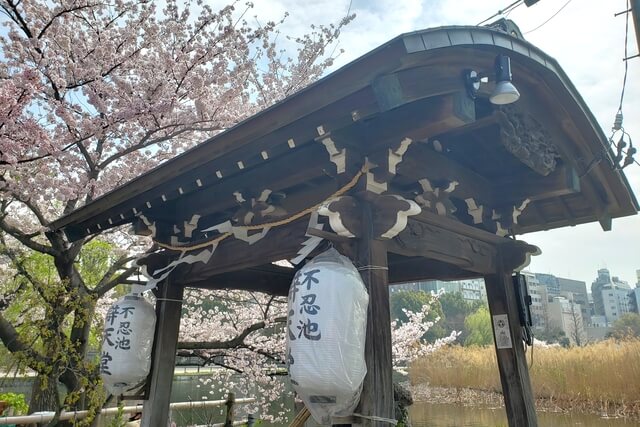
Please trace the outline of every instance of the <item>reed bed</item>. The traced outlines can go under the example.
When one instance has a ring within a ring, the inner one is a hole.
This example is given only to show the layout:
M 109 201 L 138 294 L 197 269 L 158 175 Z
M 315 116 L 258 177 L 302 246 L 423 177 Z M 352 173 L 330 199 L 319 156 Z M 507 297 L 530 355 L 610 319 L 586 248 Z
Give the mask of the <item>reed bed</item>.
M 547 401 L 542 406 L 552 406 L 561 409 L 579 409 L 593 412 L 632 416 L 640 416 L 640 339 L 621 341 L 608 340 L 581 347 L 566 348 L 558 347 L 534 347 L 532 356 L 530 348 L 527 354 L 533 390 L 536 398 Z M 442 349 L 414 362 L 409 371 L 412 384 L 459 389 L 468 389 L 492 391 L 501 391 L 500 383 L 494 347 L 469 347 L 451 346 Z

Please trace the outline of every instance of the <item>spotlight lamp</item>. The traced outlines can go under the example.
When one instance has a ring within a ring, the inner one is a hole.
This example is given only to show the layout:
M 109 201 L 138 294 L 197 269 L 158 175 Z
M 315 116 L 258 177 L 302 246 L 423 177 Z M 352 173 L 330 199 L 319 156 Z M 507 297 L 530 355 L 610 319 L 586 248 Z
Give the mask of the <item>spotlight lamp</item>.
M 464 70 L 465 85 L 469 96 L 473 99 L 475 99 L 480 88 L 481 83 L 486 83 L 490 81 L 490 77 L 494 77 L 495 87 L 489 97 L 489 101 L 494 104 L 499 105 L 511 104 L 519 99 L 520 94 L 512 82 L 512 78 L 510 62 L 510 58 L 505 55 L 498 55 L 495 59 L 495 74 L 492 76 L 479 73 L 474 70 Z

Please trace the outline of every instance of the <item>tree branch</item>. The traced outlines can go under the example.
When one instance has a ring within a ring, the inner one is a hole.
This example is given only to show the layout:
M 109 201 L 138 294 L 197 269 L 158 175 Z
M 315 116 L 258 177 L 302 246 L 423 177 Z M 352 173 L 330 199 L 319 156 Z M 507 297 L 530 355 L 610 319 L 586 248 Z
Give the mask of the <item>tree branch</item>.
M 31 283 L 40 296 L 45 302 L 49 303 L 48 299 L 46 295 L 45 290 L 46 285 L 42 282 L 38 280 L 32 275 L 29 272 L 26 268 L 23 261 L 19 259 L 17 255 L 7 247 L 5 242 L 3 236 L 0 235 L 0 240 L 4 248 L 0 252 L 0 253 L 4 254 L 9 257 L 10 260 L 17 270 L 18 274 L 24 277 L 27 281 Z
M 221 349 L 233 349 L 244 345 L 244 341 L 248 335 L 261 329 L 265 328 L 266 324 L 265 322 L 258 322 L 247 327 L 238 335 L 230 340 L 222 341 L 186 342 L 179 342 L 177 349 L 194 350 Z M 274 323 L 282 323 L 286 322 L 286 317 L 279 317 L 274 319 Z
M 41 39 L 44 35 L 46 31 L 53 23 L 57 18 L 61 17 L 65 14 L 73 12 L 78 11 L 96 6 L 98 4 L 85 4 L 87 5 L 82 5 L 63 10 L 59 12 L 50 19 L 41 30 L 38 35 L 36 39 Z
M 100 282 L 98 286 L 91 291 L 95 296 L 101 296 L 116 286 L 122 283 L 137 270 L 138 266 L 132 266 L 123 271 L 123 272 L 110 280 L 104 281 L 108 276 L 106 274 Z
M 170 134 L 154 139 L 150 139 L 155 133 L 172 128 L 178 128 L 180 124 L 170 124 L 150 131 L 137 143 L 123 150 L 113 154 L 97 166 L 102 170 L 103 170 L 111 163 L 131 153 L 144 148 L 164 142 L 188 132 L 203 131 L 210 131 L 223 130 L 218 126 L 198 128 L 199 127 L 185 127 Z
M 33 370 L 33 366 L 39 363 L 47 364 L 46 359 L 36 352 L 29 346 L 27 345 L 21 340 L 17 331 L 4 317 L 0 312 L 0 339 L 8 350 L 12 353 L 21 352 L 31 359 L 30 366 Z
M 49 246 L 41 244 L 32 240 L 31 235 L 24 233 L 17 228 L 9 224 L 4 220 L 4 215 L 0 219 L 0 228 L 4 231 L 9 234 L 21 243 L 29 248 L 33 250 L 41 253 L 48 254 L 55 257 L 59 255 L 58 251 Z

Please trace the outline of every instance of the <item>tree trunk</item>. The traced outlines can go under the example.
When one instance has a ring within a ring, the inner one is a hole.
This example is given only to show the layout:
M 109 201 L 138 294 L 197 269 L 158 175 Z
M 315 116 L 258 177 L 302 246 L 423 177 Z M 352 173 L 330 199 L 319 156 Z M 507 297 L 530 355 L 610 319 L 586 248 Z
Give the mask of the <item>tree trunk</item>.
M 51 377 L 46 377 L 42 375 L 38 375 L 34 380 L 32 387 L 31 400 L 30 398 L 29 411 L 30 413 L 44 411 L 56 411 L 60 406 L 58 388 L 59 384 L 57 378 Z

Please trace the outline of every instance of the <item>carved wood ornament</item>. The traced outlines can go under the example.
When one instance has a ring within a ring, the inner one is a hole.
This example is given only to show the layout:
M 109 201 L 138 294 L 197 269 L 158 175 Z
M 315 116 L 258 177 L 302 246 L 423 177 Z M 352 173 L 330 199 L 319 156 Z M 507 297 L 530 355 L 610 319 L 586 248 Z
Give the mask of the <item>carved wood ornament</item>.
M 509 235 L 513 226 L 518 223 L 518 219 L 530 202 L 530 200 L 526 199 L 518 205 L 512 205 L 504 207 L 499 207 L 493 208 L 480 204 L 474 198 L 466 198 L 465 202 L 467 206 L 467 212 L 473 219 L 473 224 L 477 225 L 486 230 L 503 237 Z
M 501 111 L 505 114 L 506 119 L 501 127 L 501 142 L 509 152 L 530 168 L 541 175 L 546 176 L 556 169 L 557 161 L 560 156 L 552 140 L 550 133 L 530 114 L 519 111 L 516 107 L 508 105 L 501 107 Z
M 354 196 L 343 196 L 332 200 L 322 205 L 318 211 L 319 215 L 328 217 L 330 226 L 334 232 L 340 236 L 352 238 L 362 236 L 362 227 L 371 227 L 373 236 L 377 239 L 392 239 L 407 227 L 408 217 L 419 214 L 421 210 L 417 203 L 397 195 L 379 195 L 369 199 L 375 214 L 371 224 L 363 224 L 361 220 L 361 202 Z
M 418 180 L 423 192 L 415 198 L 416 202 L 424 209 L 442 216 L 450 216 L 456 211 L 456 207 L 450 199 L 450 195 L 455 189 L 459 183 L 456 181 L 449 181 L 433 182 L 426 178 Z
M 281 207 L 279 202 L 287 196 L 283 192 L 274 193 L 269 189 L 265 189 L 255 194 L 245 191 L 237 191 L 233 193 L 236 200 L 240 207 L 231 218 L 232 222 L 239 225 L 247 225 L 264 223 L 275 218 L 279 218 L 286 215 L 287 211 Z

